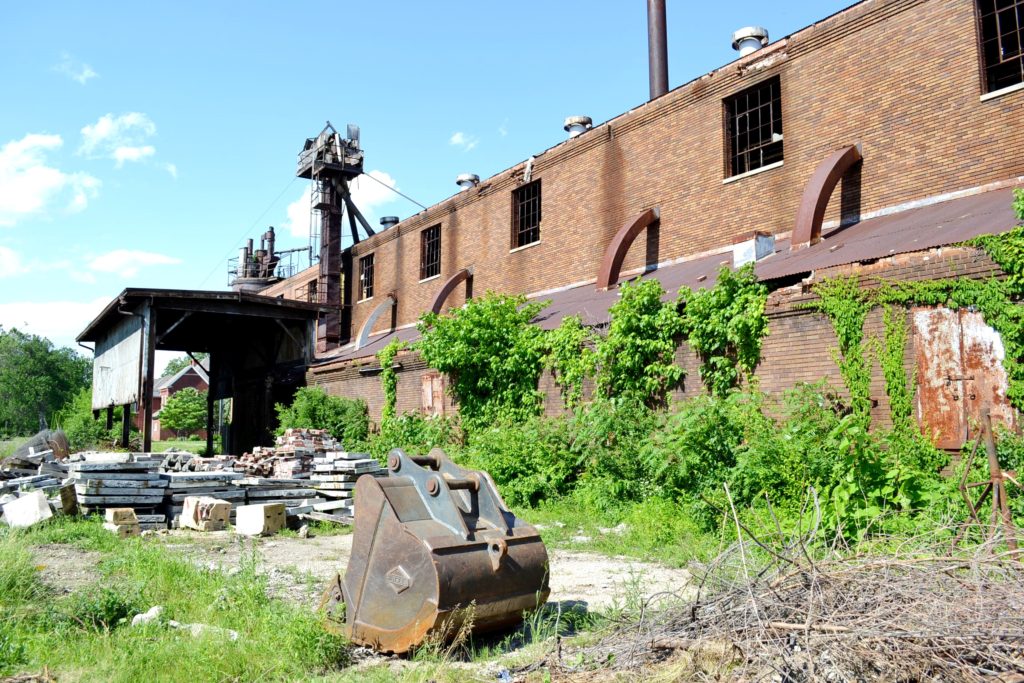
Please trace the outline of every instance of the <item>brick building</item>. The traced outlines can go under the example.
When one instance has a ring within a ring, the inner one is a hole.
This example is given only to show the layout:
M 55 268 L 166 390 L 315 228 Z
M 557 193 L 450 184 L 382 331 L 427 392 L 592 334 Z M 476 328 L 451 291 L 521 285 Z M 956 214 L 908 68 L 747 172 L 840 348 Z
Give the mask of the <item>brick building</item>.
M 775 393 L 799 381 L 827 377 L 840 384 L 830 350 L 836 343 L 827 319 L 799 308 L 811 281 L 840 273 L 861 272 L 868 278 L 922 279 L 953 276 L 986 277 L 999 271 L 982 252 L 951 246 L 977 234 L 1005 231 L 1013 226 L 1009 188 L 1024 184 L 1024 4 L 1019 0 L 865 0 L 791 35 L 777 40 L 546 150 L 350 247 L 345 256 L 351 272 L 348 317 L 343 316 L 339 347 L 322 352 L 306 378 L 334 393 L 364 397 L 378 417 L 382 398 L 373 355 L 393 338 L 414 339 L 414 323 L 424 311 L 462 305 L 468 293 L 493 290 L 553 301 L 538 324 L 554 328 L 564 315 L 580 314 L 589 325 L 604 325 L 617 282 L 636 277 L 656 277 L 669 289 L 712 285 L 718 265 L 756 258 L 759 277 L 771 285 L 770 328 L 759 373 L 764 390 Z M 399 410 L 450 411 L 441 379 L 412 354 L 400 357 Z M 299 300 L 316 296 L 316 266 L 260 292 Z M 696 358 L 682 348 L 678 357 L 690 372 L 682 396 L 697 390 Z M 913 326 L 906 359 L 908 372 L 920 367 L 922 343 Z M 879 372 L 875 367 L 879 419 L 889 414 Z M 542 379 L 552 412 L 561 408 L 549 377 Z

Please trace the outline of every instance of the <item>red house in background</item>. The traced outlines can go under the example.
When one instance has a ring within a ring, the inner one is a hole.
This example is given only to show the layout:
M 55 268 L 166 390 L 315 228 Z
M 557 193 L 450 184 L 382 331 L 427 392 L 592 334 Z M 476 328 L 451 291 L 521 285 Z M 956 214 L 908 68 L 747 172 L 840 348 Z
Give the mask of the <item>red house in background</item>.
M 153 417 L 152 426 L 153 441 L 157 441 L 179 436 L 169 430 L 168 434 L 162 434 L 159 417 L 159 413 L 167 398 L 181 390 L 190 387 L 202 392 L 209 391 L 209 378 L 206 369 L 194 362 L 172 375 L 159 378 L 154 382 L 153 393 L 151 399 Z M 140 411 L 135 417 L 136 426 L 142 430 L 143 411 Z M 201 438 L 205 438 L 205 430 L 198 430 L 193 433 Z

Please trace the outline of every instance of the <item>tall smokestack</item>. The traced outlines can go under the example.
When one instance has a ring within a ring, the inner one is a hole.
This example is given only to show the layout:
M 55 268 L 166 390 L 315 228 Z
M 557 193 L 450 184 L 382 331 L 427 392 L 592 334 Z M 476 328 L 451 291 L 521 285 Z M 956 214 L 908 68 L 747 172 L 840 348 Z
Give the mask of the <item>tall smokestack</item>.
M 666 26 L 666 7 L 665 0 L 647 0 L 648 23 L 650 97 L 651 100 L 668 93 L 667 35 Z

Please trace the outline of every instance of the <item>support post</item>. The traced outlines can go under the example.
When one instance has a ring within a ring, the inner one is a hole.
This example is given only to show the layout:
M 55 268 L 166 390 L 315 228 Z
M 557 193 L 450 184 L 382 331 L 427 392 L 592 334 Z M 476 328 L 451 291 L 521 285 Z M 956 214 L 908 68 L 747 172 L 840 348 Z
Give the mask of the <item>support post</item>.
M 208 357 L 208 378 L 207 403 L 206 437 L 207 456 L 214 456 L 213 447 L 214 441 L 213 437 L 214 419 L 214 390 L 215 386 L 213 357 L 212 354 Z
M 131 413 L 130 404 L 124 404 L 123 409 L 123 418 L 121 439 L 123 447 L 127 447 L 130 439 L 130 429 Z
M 113 403 L 107 407 L 106 412 L 106 426 L 107 432 L 113 428 L 113 418 L 114 408 Z
M 150 304 L 146 309 L 144 328 L 144 375 L 142 395 L 140 401 L 142 407 L 143 423 L 142 427 L 143 435 L 143 452 L 152 452 L 152 427 L 153 411 L 152 398 L 154 383 L 156 335 L 156 312 Z

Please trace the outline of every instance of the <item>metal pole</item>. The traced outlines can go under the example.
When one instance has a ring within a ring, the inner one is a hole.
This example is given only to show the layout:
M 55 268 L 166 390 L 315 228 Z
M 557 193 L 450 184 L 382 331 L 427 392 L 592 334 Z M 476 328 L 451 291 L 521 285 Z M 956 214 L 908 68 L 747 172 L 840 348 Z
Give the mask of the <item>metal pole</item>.
M 649 60 L 650 98 L 652 100 L 668 92 L 668 81 L 666 11 L 666 5 L 665 0 L 648 0 L 647 4 L 648 20 Z

